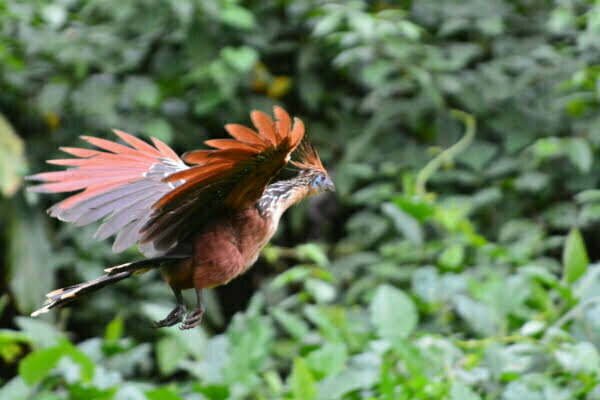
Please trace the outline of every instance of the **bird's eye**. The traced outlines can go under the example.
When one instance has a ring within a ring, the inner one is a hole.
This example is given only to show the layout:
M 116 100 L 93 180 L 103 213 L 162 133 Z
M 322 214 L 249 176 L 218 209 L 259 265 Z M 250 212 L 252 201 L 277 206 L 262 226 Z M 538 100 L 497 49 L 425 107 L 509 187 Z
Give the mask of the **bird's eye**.
M 312 186 L 317 187 L 321 186 L 323 183 L 325 179 L 326 178 L 322 175 L 318 175 L 313 179 L 312 184 Z

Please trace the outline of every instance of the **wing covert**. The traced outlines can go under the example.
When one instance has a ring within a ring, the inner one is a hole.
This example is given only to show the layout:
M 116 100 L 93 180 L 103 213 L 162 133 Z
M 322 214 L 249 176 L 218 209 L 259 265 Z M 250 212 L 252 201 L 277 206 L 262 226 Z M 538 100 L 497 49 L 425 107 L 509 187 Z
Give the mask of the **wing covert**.
M 262 111 L 253 111 L 250 116 L 256 130 L 237 124 L 229 124 L 225 127 L 233 139 L 216 139 L 208 140 L 204 143 L 214 149 L 198 150 L 184 154 L 183 160 L 190 164 L 196 164 L 189 168 L 175 173 L 165 178 L 165 182 L 182 183 L 153 204 L 154 213 L 142 230 L 141 243 L 151 243 L 158 249 L 170 248 L 197 229 L 199 224 L 204 223 L 218 213 L 230 210 L 239 210 L 252 205 L 259 199 L 267 185 L 289 161 L 292 153 L 302 141 L 305 129 L 301 120 L 296 118 L 293 123 L 287 112 L 280 107 L 274 107 L 275 121 Z

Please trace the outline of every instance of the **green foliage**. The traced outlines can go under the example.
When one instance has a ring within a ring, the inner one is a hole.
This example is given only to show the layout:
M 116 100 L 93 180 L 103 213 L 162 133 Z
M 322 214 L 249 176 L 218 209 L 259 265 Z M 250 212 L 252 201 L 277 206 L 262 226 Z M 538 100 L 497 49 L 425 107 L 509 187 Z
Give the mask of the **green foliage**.
M 277 399 L 480 400 L 594 399 L 600 397 L 600 278 L 599 249 L 600 188 L 600 4 L 591 0 L 556 1 L 456 0 L 316 2 L 311 0 L 287 2 L 70 0 L 49 3 L 9 1 L 0 4 L 0 218 L 5 294 L 0 299 L 0 315 L 7 326 L 0 330 L 0 359 L 10 368 L 1 378 L 1 399 Z M 336 197 L 314 199 L 288 212 L 275 242 L 266 248 L 256 268 L 240 280 L 255 293 L 206 292 L 207 314 L 201 330 L 150 330 L 150 321 L 165 317 L 173 303 L 169 290 L 151 274 L 124 281 L 68 309 L 37 320 L 26 317 L 50 289 L 97 276 L 103 267 L 136 258 L 137 251 L 112 255 L 109 244 L 93 241 L 93 227 L 83 229 L 47 221 L 38 212 L 55 201 L 18 191 L 25 173 L 44 169 L 43 160 L 58 158 L 57 146 L 78 145 L 78 135 L 91 133 L 109 138 L 110 127 L 160 138 L 182 152 L 197 147 L 205 138 L 222 136 L 225 122 L 247 122 L 249 109 L 266 109 L 280 103 L 304 120 L 337 185 Z
M 580 232 L 576 229 L 572 229 L 567 237 L 563 253 L 564 275 L 565 281 L 570 284 L 576 281 L 586 272 L 589 262 L 589 261 L 583 240 Z
M 0 114 L 0 149 L 0 183 L 0 189 L 3 195 L 10 196 L 14 194 L 20 186 L 22 175 L 25 169 L 24 150 L 24 146 L 22 141 L 16 134 L 13 128 L 2 114 Z
M 377 335 L 392 342 L 397 340 L 406 338 L 412 333 L 418 322 L 418 316 L 416 308 L 410 298 L 403 292 L 391 286 L 385 284 L 378 287 L 370 305 L 371 320 L 376 329 Z
M 63 342 L 58 345 L 42 349 L 31 353 L 23 359 L 19 366 L 19 374 L 24 381 L 29 385 L 36 384 L 49 375 L 50 371 L 54 369 L 62 357 L 66 356 L 71 358 L 79 367 L 78 379 L 83 382 L 87 382 L 92 378 L 94 371 L 94 364 L 86 355 L 67 342 Z

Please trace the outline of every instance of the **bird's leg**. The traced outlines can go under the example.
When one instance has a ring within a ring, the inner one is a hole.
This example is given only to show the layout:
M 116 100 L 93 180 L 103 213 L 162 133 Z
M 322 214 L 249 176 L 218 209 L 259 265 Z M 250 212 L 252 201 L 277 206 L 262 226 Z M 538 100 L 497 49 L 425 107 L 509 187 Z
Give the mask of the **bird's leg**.
M 166 318 L 154 322 L 154 326 L 158 328 L 172 326 L 182 321 L 184 316 L 186 312 L 186 309 L 181 292 L 179 289 L 172 288 L 173 292 L 174 292 L 177 304 L 175 308 L 168 314 Z
M 180 329 L 183 330 L 190 329 L 200 325 L 204 311 L 204 307 L 202 303 L 202 299 L 201 295 L 202 293 L 201 289 L 195 288 L 196 296 L 196 309 L 195 309 L 187 314 L 184 321 L 180 326 Z

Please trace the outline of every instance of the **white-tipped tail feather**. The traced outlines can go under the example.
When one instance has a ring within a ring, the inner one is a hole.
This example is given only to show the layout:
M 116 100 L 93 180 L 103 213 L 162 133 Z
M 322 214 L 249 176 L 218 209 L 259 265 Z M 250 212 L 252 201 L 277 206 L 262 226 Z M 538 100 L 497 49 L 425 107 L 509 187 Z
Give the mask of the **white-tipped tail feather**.
M 77 298 L 81 295 L 98 290 L 107 285 L 124 279 L 132 275 L 133 271 L 125 271 L 115 274 L 106 274 L 95 279 L 78 284 L 55 290 L 47 294 L 45 303 L 41 308 L 33 312 L 30 316 L 34 317 L 47 312 L 53 308 L 60 307 L 69 303 Z
M 105 269 L 105 274 L 92 280 L 54 290 L 46 294 L 46 299 L 42 307 L 32 313 L 31 316 L 34 317 L 47 312 L 54 308 L 61 307 L 73 301 L 82 295 L 96 291 L 108 285 L 129 277 L 134 274 L 147 271 L 149 269 L 161 267 L 188 257 L 189 256 L 165 256 L 122 264 Z

